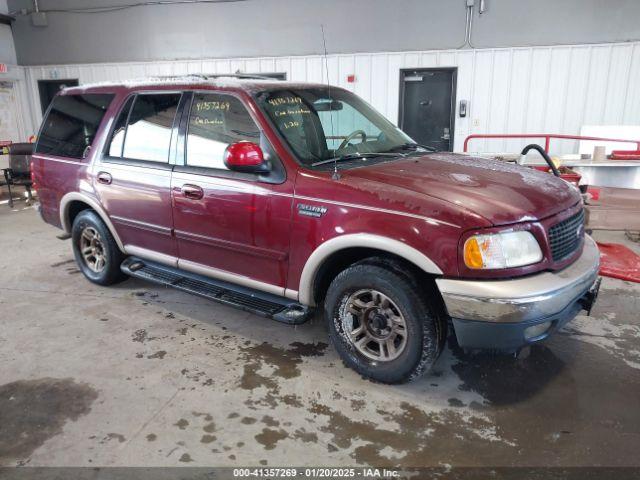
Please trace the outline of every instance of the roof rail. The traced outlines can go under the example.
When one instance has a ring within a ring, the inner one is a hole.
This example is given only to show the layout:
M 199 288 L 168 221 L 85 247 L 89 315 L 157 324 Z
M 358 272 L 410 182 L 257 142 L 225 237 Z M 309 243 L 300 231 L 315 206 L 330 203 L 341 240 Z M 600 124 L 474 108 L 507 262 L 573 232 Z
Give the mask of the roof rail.
M 256 74 L 234 73 L 206 74 L 196 74 L 176 75 L 156 76 L 151 78 L 156 78 L 164 80 L 173 79 L 192 78 L 196 78 L 206 80 L 220 78 L 231 78 L 246 79 L 269 80 L 274 80 L 278 81 L 281 79 L 265 75 Z
M 161 75 L 149 77 L 149 78 L 153 79 L 164 80 L 169 80 L 176 79 L 176 80 L 188 78 L 199 78 L 205 80 L 207 79 L 207 76 L 202 74 L 186 74 L 184 75 Z
M 280 80 L 277 78 L 271 77 L 266 75 L 254 74 L 234 73 L 230 74 L 224 73 L 220 73 L 222 74 L 201 75 L 206 78 L 210 78 L 231 77 L 241 79 L 249 79 L 270 80 Z

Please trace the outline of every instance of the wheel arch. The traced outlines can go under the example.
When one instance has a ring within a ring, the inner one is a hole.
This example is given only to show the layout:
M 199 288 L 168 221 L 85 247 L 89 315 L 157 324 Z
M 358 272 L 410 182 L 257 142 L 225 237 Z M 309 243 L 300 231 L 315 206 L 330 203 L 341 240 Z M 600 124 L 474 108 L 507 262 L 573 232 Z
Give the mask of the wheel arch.
M 331 265 L 338 258 L 338 266 L 346 266 L 357 261 L 374 255 L 381 252 L 405 261 L 427 274 L 436 275 L 443 275 L 441 269 L 428 257 L 416 249 L 400 241 L 378 235 L 361 233 L 344 235 L 329 240 L 323 243 L 315 249 L 306 262 L 301 275 L 298 293 L 298 299 L 303 304 L 315 306 L 319 282 L 326 282 L 326 274 L 332 275 L 331 268 L 327 273 L 327 265 Z
M 69 192 L 63 196 L 60 202 L 60 216 L 61 224 L 65 233 L 70 234 L 73 223 L 73 219 L 81 210 L 90 209 L 96 212 L 106 225 L 113 237 L 121 252 L 125 253 L 125 249 L 115 228 L 109 217 L 99 203 L 87 195 L 77 192 Z

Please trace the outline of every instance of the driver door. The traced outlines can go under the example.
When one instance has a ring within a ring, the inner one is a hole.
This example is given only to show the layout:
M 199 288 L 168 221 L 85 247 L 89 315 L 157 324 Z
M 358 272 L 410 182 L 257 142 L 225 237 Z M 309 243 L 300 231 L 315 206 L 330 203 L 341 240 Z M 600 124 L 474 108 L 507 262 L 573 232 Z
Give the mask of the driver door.
M 174 169 L 171 183 L 174 229 L 177 244 L 180 268 L 197 273 L 277 294 L 283 295 L 286 282 L 293 186 L 262 130 L 240 97 L 229 93 L 207 91 L 191 93 L 190 108 L 186 108 L 181 124 L 178 145 L 178 165 Z M 260 145 L 272 166 L 272 171 L 267 174 L 240 173 L 231 171 L 225 166 L 223 156 L 227 146 L 240 141 L 250 141 Z

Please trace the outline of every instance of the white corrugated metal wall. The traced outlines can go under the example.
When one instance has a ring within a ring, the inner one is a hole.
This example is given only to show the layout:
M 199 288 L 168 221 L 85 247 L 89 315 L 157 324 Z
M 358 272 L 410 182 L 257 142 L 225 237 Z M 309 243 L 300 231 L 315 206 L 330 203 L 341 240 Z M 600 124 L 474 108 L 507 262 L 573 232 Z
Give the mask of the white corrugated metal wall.
M 470 108 L 466 118 L 456 117 L 454 150 L 461 151 L 464 139 L 471 133 L 550 133 L 579 134 L 582 125 L 640 125 L 640 42 L 628 43 L 566 46 L 401 52 L 396 53 L 346 54 L 328 56 L 328 67 L 331 83 L 350 89 L 368 101 L 396 124 L 398 120 L 400 68 L 458 67 L 457 100 L 468 99 Z M 36 130 L 41 118 L 37 81 L 41 79 L 62 78 L 78 78 L 81 84 L 100 81 L 113 81 L 157 75 L 178 75 L 190 73 L 286 72 L 289 80 L 323 82 L 323 56 L 301 56 L 293 57 L 232 59 L 214 59 L 141 63 L 90 64 L 24 67 L 29 94 L 27 118 L 34 118 Z M 525 141 L 477 140 L 469 147 L 473 151 L 517 151 Z M 576 151 L 577 145 L 573 142 L 552 143 L 552 152 L 565 153 Z M 348 83 L 346 77 L 355 73 L 356 83 Z

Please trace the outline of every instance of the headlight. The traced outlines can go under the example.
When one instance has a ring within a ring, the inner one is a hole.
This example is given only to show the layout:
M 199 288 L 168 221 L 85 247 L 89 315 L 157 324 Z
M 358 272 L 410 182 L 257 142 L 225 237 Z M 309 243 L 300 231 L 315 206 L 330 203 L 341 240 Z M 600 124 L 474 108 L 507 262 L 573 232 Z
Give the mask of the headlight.
M 475 235 L 466 240 L 464 247 L 464 264 L 471 269 L 497 269 L 517 267 L 536 263 L 542 260 L 542 252 L 538 243 L 533 235 L 527 231 L 514 231 L 494 234 Z

